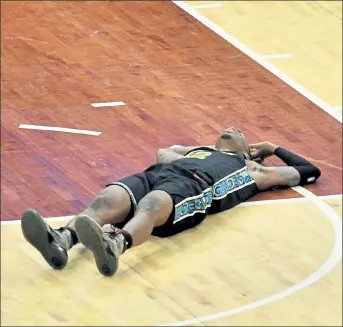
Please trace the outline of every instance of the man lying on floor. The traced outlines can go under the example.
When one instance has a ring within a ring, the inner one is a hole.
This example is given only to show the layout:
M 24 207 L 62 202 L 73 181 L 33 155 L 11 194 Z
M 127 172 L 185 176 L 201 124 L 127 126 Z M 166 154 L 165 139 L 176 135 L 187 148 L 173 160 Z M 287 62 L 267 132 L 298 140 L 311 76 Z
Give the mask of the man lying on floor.
M 259 192 L 278 186 L 291 187 L 315 182 L 321 176 L 321 170 L 303 158 L 283 148 L 268 142 L 249 145 L 244 134 L 234 128 L 229 128 L 219 135 L 214 147 L 207 146 L 187 147 L 179 146 L 157 150 L 157 163 L 141 173 L 136 174 L 110 184 L 97 195 L 88 207 L 74 218 L 64 227 L 55 230 L 45 222 L 37 211 L 29 209 L 23 213 L 21 223 L 23 233 L 27 241 L 36 248 L 53 268 L 61 269 L 66 266 L 68 259 L 67 251 L 79 242 L 92 251 L 99 271 L 106 276 L 111 276 L 117 271 L 119 256 L 132 247 L 138 246 L 148 240 L 151 235 L 162 237 L 172 236 L 195 226 L 202 222 L 208 214 L 215 214 L 232 208 Z M 286 163 L 286 167 L 265 167 L 257 163 L 274 154 Z M 104 224 L 112 224 L 116 230 L 109 233 L 102 230 Z

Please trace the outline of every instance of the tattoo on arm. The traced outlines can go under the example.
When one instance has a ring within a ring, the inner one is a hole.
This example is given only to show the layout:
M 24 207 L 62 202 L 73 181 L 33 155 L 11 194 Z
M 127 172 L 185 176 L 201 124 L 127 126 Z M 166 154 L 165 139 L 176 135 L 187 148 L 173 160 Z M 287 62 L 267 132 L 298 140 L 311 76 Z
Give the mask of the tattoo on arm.
M 252 173 L 253 172 L 257 172 L 262 174 L 263 175 L 268 175 L 268 171 L 264 168 L 266 167 L 260 166 L 255 166 L 251 168 Z
M 295 186 L 299 184 L 301 178 L 299 173 L 295 168 L 291 167 L 287 166 L 289 167 L 277 167 L 275 168 L 275 172 L 279 174 L 284 180 L 284 185 L 291 186 L 289 187 Z
M 265 167 L 261 165 L 255 163 L 247 169 L 249 170 L 257 185 L 260 190 L 264 190 L 269 189 L 273 187 L 280 186 L 287 186 L 291 187 L 294 186 L 299 185 L 300 179 L 300 175 L 297 170 L 292 167 Z

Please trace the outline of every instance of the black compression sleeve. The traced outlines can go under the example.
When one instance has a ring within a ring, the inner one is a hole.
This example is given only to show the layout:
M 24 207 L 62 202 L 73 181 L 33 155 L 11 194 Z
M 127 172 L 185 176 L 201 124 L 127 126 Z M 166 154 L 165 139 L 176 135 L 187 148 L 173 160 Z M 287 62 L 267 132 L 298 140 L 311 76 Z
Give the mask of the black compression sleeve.
M 297 170 L 299 173 L 301 178 L 299 184 L 300 185 L 304 185 L 308 184 L 313 183 L 320 177 L 321 173 L 321 171 L 316 166 L 310 165 L 307 165 L 303 166 L 293 166 L 293 168 Z
M 297 166 L 312 165 L 310 162 L 300 156 L 289 151 L 281 147 L 277 147 L 275 151 L 274 152 L 275 155 L 281 159 L 289 166 Z
M 284 161 L 288 166 L 292 166 L 294 168 L 299 172 L 301 179 L 299 185 L 303 185 L 315 182 L 320 176 L 322 171 L 318 168 L 308 161 L 300 156 L 289 151 L 279 146 L 274 152 L 274 154 Z

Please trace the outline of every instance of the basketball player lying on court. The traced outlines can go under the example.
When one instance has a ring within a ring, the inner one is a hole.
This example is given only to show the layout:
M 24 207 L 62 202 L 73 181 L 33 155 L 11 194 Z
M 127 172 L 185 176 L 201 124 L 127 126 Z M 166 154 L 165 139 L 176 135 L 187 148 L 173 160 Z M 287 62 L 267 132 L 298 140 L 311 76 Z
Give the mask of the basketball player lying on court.
M 112 276 L 117 270 L 119 257 L 131 247 L 138 246 L 148 240 L 151 235 L 162 237 L 172 236 L 195 226 L 202 222 L 208 214 L 215 214 L 231 208 L 253 196 L 258 192 L 278 186 L 291 187 L 315 182 L 322 174 L 319 169 L 303 158 L 283 148 L 268 142 L 249 145 L 245 136 L 234 128 L 228 128 L 218 138 L 214 147 L 188 147 L 178 146 L 157 151 L 157 163 L 141 173 L 127 177 L 109 185 L 98 194 L 87 208 L 68 223 L 65 227 L 54 229 L 45 223 L 39 213 L 31 209 L 24 211 L 21 222 L 22 230 L 26 240 L 38 250 L 53 268 L 61 269 L 66 266 L 68 259 L 67 251 L 79 242 L 92 251 L 99 271 L 106 276 Z M 280 167 L 265 167 L 257 163 L 274 154 L 288 165 Z M 106 224 L 112 224 L 114 232 L 103 232 L 101 227 Z

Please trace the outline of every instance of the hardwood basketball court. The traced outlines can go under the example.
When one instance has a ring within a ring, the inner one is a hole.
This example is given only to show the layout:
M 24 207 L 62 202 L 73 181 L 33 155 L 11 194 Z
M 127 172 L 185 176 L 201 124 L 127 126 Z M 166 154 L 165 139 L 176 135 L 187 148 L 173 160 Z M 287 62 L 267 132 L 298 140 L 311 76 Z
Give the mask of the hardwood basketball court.
M 1 5 L 2 139 L 1 222 L 1 324 L 5 326 L 148 325 L 236 326 L 255 325 L 342 326 L 342 134 L 341 115 L 342 55 L 342 2 L 256 2 L 252 1 L 216 2 L 217 7 L 195 7 L 215 2 L 60 2 L 3 1 Z M 148 243 L 127 252 L 122 258 L 118 273 L 112 279 L 99 275 L 90 253 L 79 245 L 69 253 L 69 264 L 64 271 L 53 271 L 22 236 L 18 219 L 25 208 L 34 207 L 56 227 L 84 208 L 105 184 L 143 169 L 154 162 L 157 148 L 174 144 L 210 144 L 221 130 L 228 126 L 236 126 L 246 133 L 251 142 L 270 140 L 313 160 L 323 172 L 317 184 L 304 188 L 262 193 L 243 205 L 210 218 L 198 227 L 169 239 L 152 238 Z M 22 124 L 68 128 L 98 132 L 99 136 L 17 128 Z M 123 100 L 124 106 L 96 108 L 90 104 Z M 274 54 L 289 54 L 285 56 L 267 57 Z

